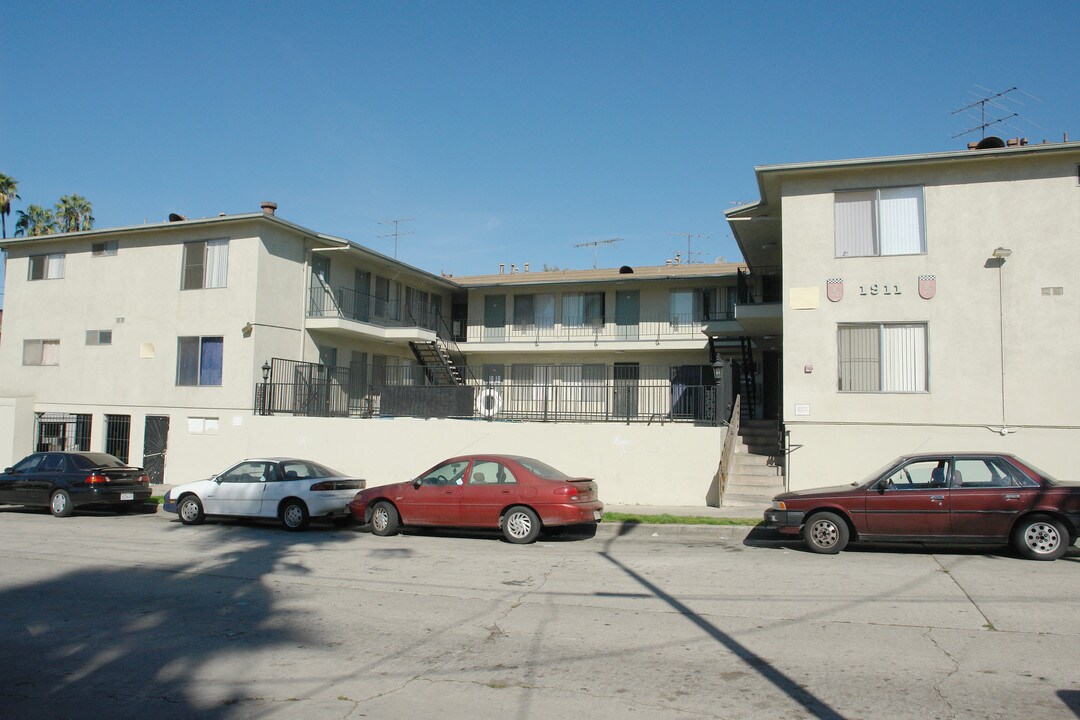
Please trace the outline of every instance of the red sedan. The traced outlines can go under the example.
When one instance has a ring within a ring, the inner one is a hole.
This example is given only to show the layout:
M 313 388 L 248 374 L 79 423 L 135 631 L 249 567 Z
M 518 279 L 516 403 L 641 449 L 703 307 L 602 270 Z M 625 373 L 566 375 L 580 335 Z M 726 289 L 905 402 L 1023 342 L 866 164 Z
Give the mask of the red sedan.
M 811 551 L 836 554 L 851 541 L 883 541 L 1012 544 L 1023 557 L 1036 560 L 1054 560 L 1065 554 L 1080 532 L 1080 485 L 1062 483 L 1011 455 L 982 453 L 932 453 L 901 457 L 859 484 L 785 493 L 776 496 L 770 509 L 765 512 L 765 525 L 777 528 L 783 534 L 800 535 Z
M 393 535 L 403 526 L 478 528 L 500 529 L 507 540 L 513 543 L 531 543 L 537 538 L 542 529 L 553 530 L 579 525 L 594 531 L 601 518 L 603 503 L 598 500 L 596 483 L 592 479 L 568 476 L 543 462 L 527 457 L 503 455 L 469 455 L 446 460 L 411 481 L 369 488 L 358 492 L 349 505 L 350 512 L 361 524 L 370 524 L 373 533 L 382 536 Z

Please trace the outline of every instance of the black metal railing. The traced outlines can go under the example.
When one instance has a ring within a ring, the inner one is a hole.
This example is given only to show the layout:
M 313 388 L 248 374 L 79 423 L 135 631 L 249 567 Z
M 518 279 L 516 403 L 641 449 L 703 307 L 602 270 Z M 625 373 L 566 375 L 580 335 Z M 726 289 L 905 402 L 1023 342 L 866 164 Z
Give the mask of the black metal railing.
M 744 304 L 773 303 L 782 301 L 782 275 L 780 266 L 766 266 L 768 267 L 755 268 L 752 272 L 741 268 L 738 270 L 737 283 L 737 292 L 738 302 Z
M 481 374 L 465 368 L 465 384 L 433 384 L 421 365 L 390 366 L 374 363 L 346 368 L 273 358 L 267 382 L 256 385 L 254 403 L 255 413 L 309 416 L 396 417 L 433 417 L 556 422 L 684 422 L 713 425 L 729 420 L 717 414 L 717 390 L 710 366 L 568 365 L 520 365 L 508 367 L 510 377 L 479 380 Z
M 437 306 L 429 303 L 393 301 L 339 286 L 333 288 L 321 285 L 314 285 L 309 288 L 308 317 L 336 317 L 386 327 L 419 327 L 434 330 L 441 321 Z

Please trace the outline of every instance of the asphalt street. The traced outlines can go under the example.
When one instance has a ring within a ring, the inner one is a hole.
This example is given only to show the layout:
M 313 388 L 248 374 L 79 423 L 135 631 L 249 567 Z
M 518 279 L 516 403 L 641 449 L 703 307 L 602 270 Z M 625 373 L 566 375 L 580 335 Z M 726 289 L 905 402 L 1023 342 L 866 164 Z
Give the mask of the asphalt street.
M 1080 718 L 1080 612 L 1080 549 L 1051 564 L 1021 560 L 1007 549 L 857 548 L 836 556 L 819 556 L 757 532 L 744 538 L 660 527 L 607 527 L 593 539 L 555 538 L 519 547 L 484 533 L 422 533 L 380 538 L 354 528 L 317 527 L 296 535 L 272 525 L 223 521 L 185 528 L 171 515 L 77 514 L 61 521 L 39 511 L 0 508 L 0 718 L 562 718 Z

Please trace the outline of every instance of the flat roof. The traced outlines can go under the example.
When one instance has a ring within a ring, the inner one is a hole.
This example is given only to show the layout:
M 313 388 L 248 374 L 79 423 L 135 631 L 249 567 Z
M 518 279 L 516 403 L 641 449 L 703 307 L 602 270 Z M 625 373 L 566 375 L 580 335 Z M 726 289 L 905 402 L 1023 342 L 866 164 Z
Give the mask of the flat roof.
M 735 276 L 739 269 L 746 269 L 745 263 L 687 263 L 676 265 L 630 267 L 628 273 L 622 268 L 610 268 L 579 270 L 522 271 L 470 276 L 450 276 L 451 280 L 466 288 L 506 286 L 523 286 L 599 282 L 641 282 L 686 279 L 713 279 L 719 276 Z

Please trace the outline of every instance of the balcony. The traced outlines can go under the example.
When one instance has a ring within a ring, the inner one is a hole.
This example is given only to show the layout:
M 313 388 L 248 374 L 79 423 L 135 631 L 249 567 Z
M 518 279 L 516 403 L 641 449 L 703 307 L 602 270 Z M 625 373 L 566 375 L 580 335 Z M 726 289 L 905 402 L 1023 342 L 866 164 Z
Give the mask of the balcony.
M 500 327 L 469 326 L 467 340 L 470 352 L 483 351 L 504 351 L 525 350 L 547 345 L 562 351 L 586 349 L 603 346 L 605 350 L 622 349 L 640 350 L 660 346 L 664 349 L 700 349 L 703 345 L 703 331 L 709 320 L 701 318 L 701 313 L 669 314 L 659 319 L 640 320 L 632 323 L 606 322 L 602 319 L 592 322 L 575 323 L 555 322 L 555 318 L 538 317 L 532 323 L 510 323 Z M 731 313 L 712 313 L 713 317 L 728 318 Z
M 739 269 L 737 292 L 737 302 L 732 317 L 708 323 L 704 331 L 712 337 L 730 335 L 747 335 L 751 336 L 780 334 L 782 326 L 782 276 L 780 267 L 763 267 L 750 272 Z
M 440 321 L 437 309 L 433 306 L 408 305 L 400 301 L 391 301 L 343 287 L 330 288 L 322 285 L 310 287 L 307 311 L 307 326 L 309 330 L 347 337 L 358 335 L 389 341 L 412 342 L 433 342 L 436 336 L 436 328 Z

